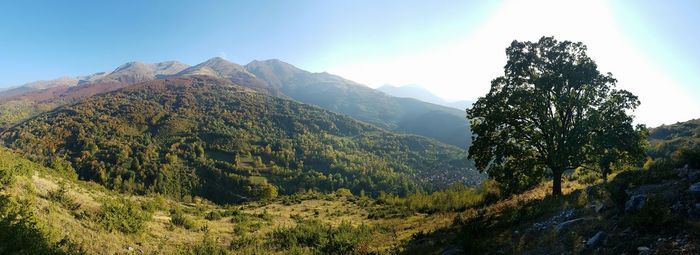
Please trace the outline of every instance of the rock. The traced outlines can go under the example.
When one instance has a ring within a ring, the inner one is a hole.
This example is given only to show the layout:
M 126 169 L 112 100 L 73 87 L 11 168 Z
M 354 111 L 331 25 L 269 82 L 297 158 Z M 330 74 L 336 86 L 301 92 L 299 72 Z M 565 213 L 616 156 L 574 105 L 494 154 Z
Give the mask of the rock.
M 694 171 L 687 173 L 687 178 L 689 182 L 699 182 L 700 180 L 700 172 Z
M 581 223 L 590 219 L 591 218 L 576 218 L 578 219 L 569 220 L 561 223 L 556 226 L 556 232 L 559 233 L 563 231 L 567 231 L 569 229 L 573 226 L 577 224 Z
M 640 252 L 637 254 L 642 255 L 646 255 L 650 253 L 650 248 L 643 246 L 639 246 L 641 247 L 637 247 L 637 251 Z
M 674 205 L 671 206 L 672 211 L 678 213 L 683 211 L 684 207 L 683 203 L 681 201 L 677 201 Z
M 561 220 L 566 221 L 572 219 L 575 213 L 576 212 L 572 209 L 568 209 L 563 211 L 556 217 L 558 218 L 554 220 Z
M 465 252 L 462 247 L 455 245 L 449 245 L 440 252 L 441 255 L 460 255 L 465 254 Z
M 605 205 L 599 201 L 597 201 L 592 204 L 592 205 L 589 206 L 597 213 L 600 213 L 604 211 L 605 209 Z
M 692 196 L 700 197 L 700 182 L 698 182 L 691 185 L 690 186 L 688 190 Z
M 625 204 L 625 212 L 635 212 L 641 209 L 645 206 L 647 200 L 647 196 L 642 194 L 637 194 L 639 195 L 633 195 Z
M 677 173 L 677 176 L 683 178 L 681 177 L 686 177 L 689 171 L 689 169 L 688 165 L 686 165 L 682 168 L 680 168 L 676 169 Z
M 586 246 L 589 248 L 595 248 L 600 245 L 604 241 L 607 236 L 606 232 L 602 231 L 600 231 L 598 232 L 586 242 Z

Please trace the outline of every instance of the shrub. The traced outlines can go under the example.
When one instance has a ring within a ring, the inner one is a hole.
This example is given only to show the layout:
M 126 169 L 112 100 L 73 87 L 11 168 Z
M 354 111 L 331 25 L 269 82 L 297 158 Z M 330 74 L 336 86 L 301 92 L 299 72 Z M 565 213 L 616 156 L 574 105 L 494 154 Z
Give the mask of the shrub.
M 656 232 L 669 229 L 672 224 L 676 222 L 676 217 L 671 212 L 668 204 L 664 202 L 661 198 L 652 195 L 648 200 L 644 207 L 636 213 L 626 216 L 623 220 L 623 222 L 639 230 L 647 232 Z
M 354 196 L 352 192 L 349 189 L 345 188 L 338 188 L 335 193 L 339 196 L 341 197 L 352 198 Z
M 97 215 L 98 222 L 102 224 L 104 228 L 110 231 L 119 231 L 125 233 L 140 233 L 145 227 L 145 223 L 151 218 L 151 214 L 143 210 L 139 203 L 122 198 L 121 199 L 107 200 L 102 204 L 101 209 Z
M 399 198 L 398 196 L 381 193 L 378 199 L 380 203 L 384 204 L 397 206 L 402 205 L 411 210 L 428 213 L 451 211 L 459 211 L 482 204 L 485 200 L 485 193 L 493 200 L 500 198 L 500 190 L 497 184 L 493 183 L 489 183 L 479 190 L 465 186 L 461 184 L 456 184 L 451 186 L 444 190 L 434 192 L 430 194 L 422 193 L 411 194 L 404 198 Z
M 173 225 L 182 227 L 186 229 L 193 229 L 196 227 L 196 223 L 189 216 L 185 215 L 183 211 L 179 209 L 174 209 L 172 210 L 171 211 L 171 222 Z
M 52 201 L 58 203 L 68 210 L 72 212 L 79 209 L 81 205 L 73 200 L 67 193 L 67 192 L 66 188 L 64 184 L 61 184 L 59 188 L 48 193 L 48 198 Z
M 363 254 L 367 252 L 364 250 L 366 241 L 371 237 L 372 231 L 369 227 L 362 225 L 356 228 L 347 222 L 341 223 L 338 227 L 334 227 L 324 224 L 317 220 L 299 222 L 295 227 L 275 230 L 270 234 L 270 241 L 272 246 L 289 251 L 294 250 L 298 251 L 300 247 L 308 248 L 316 253 L 327 254 Z
M 217 243 L 216 240 L 212 239 L 210 235 L 207 233 L 200 242 L 192 246 L 188 247 L 181 248 L 175 253 L 182 255 L 223 255 L 230 254 L 228 250 L 222 246 Z
M 223 217 L 222 213 L 216 210 L 214 210 L 210 212 L 205 216 L 205 219 L 212 221 L 219 220 L 223 218 Z

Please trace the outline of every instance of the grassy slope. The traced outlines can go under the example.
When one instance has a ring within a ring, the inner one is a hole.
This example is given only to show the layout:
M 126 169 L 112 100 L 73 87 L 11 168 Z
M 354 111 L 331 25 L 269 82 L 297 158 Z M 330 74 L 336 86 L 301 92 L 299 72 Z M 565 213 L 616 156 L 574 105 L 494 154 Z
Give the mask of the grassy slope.
M 472 254 L 636 254 L 638 247 L 650 247 L 653 254 L 695 254 L 700 251 L 700 220 L 691 208 L 693 199 L 687 195 L 688 186 L 693 182 L 676 176 L 676 170 L 669 168 L 663 169 L 653 167 L 649 170 L 641 169 L 617 173 L 610 177 L 610 182 L 587 186 L 571 180 L 564 183 L 564 196 L 560 198 L 548 196 L 551 189 L 551 183 L 544 184 L 526 192 L 484 207 L 468 209 L 457 214 L 452 225 L 433 232 L 415 236 L 407 245 L 404 254 L 439 254 L 445 247 L 455 247 Z M 634 192 L 643 192 L 648 198 L 645 206 L 637 212 L 625 212 L 625 204 Z M 593 248 L 586 247 L 586 242 L 600 231 L 606 232 L 607 241 Z M 556 230 L 564 221 L 582 219 L 560 231 Z M 670 208 L 676 203 L 683 203 L 683 209 L 676 211 Z M 603 205 L 602 210 L 596 212 L 595 205 Z
M 95 183 L 73 180 L 65 173 L 35 164 L 5 149 L 0 149 L 0 171 L 6 171 L 19 165 L 33 170 L 23 175 L 16 175 L 14 183 L 4 191 L 15 199 L 33 201 L 28 205 L 49 238 L 56 241 L 65 237 L 80 245 L 90 254 L 114 254 L 127 253 L 130 249 L 148 254 L 171 254 L 201 243 L 206 235 L 221 247 L 235 254 L 272 253 L 286 254 L 288 251 L 272 247 L 264 242 L 273 231 L 293 227 L 301 220 L 316 219 L 329 226 L 337 226 L 344 221 L 356 226 L 365 225 L 372 229 L 371 238 L 366 244 L 366 251 L 383 253 L 395 249 L 414 234 L 420 232 L 429 232 L 437 228 L 449 225 L 454 214 L 412 214 L 404 218 L 382 219 L 368 219 L 369 211 L 377 206 L 370 200 L 365 201 L 333 194 L 309 194 L 293 203 L 278 201 L 269 203 L 244 205 L 224 208 L 196 198 L 194 203 L 181 203 L 158 196 L 130 196 L 110 191 Z M 99 213 L 104 203 L 122 198 L 146 208 L 151 208 L 152 212 L 141 233 L 127 234 L 117 231 L 107 231 L 103 225 L 91 216 Z M 172 225 L 170 210 L 180 209 L 193 225 L 190 229 Z M 246 217 L 245 222 L 231 220 L 237 216 L 227 216 L 220 219 L 207 220 L 206 215 L 213 211 L 224 212 L 228 210 L 236 210 Z M 232 241 L 244 238 L 256 238 L 260 244 L 236 250 L 228 248 Z M 55 198 L 60 191 L 61 199 Z

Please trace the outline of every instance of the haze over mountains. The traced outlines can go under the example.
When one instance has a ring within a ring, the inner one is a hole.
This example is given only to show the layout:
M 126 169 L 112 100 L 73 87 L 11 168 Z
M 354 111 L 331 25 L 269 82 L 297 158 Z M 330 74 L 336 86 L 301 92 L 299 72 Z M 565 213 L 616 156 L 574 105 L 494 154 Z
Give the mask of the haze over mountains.
M 473 100 L 465 100 L 449 101 L 442 98 L 434 94 L 425 88 L 421 86 L 417 85 L 408 85 L 398 86 L 387 84 L 376 89 L 392 96 L 399 97 L 414 98 L 422 101 L 445 106 L 455 108 L 461 110 L 465 109 L 470 108 L 475 101 Z
M 243 87 L 278 97 L 293 99 L 300 102 L 318 106 L 331 111 L 344 114 L 387 130 L 420 135 L 465 149 L 470 142 L 471 136 L 464 110 L 424 102 L 416 99 L 396 97 L 332 74 L 325 73 L 311 73 L 279 60 L 254 61 L 244 66 L 216 57 L 199 64 L 191 66 L 175 61 L 148 64 L 140 62 L 129 62 L 110 72 L 100 72 L 86 76 L 58 78 L 54 80 L 33 82 L 10 90 L 0 92 L 0 112 L 9 112 L 8 108 L 12 108 L 13 115 L 0 116 L 0 128 L 9 126 L 18 121 L 35 115 L 46 109 L 74 102 L 98 94 L 115 90 L 136 83 L 169 77 L 210 76 L 228 80 Z

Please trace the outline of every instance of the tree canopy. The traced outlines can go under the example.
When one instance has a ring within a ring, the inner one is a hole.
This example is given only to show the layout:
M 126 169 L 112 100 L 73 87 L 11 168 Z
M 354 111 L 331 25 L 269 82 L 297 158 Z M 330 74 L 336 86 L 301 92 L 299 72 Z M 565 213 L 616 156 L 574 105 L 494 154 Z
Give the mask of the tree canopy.
M 584 165 L 592 165 L 622 155 L 636 156 L 643 144 L 644 126 L 633 127 L 633 116 L 629 115 L 640 103 L 637 97 L 628 91 L 615 89 L 617 80 L 610 73 L 604 74 L 599 71 L 597 65 L 587 54 L 587 47 L 580 42 L 558 41 L 552 37 L 543 37 L 537 42 L 513 41 L 506 50 L 507 62 L 504 68 L 504 75 L 493 80 L 488 94 L 480 98 L 467 113 L 471 122 L 474 141 L 469 150 L 469 158 L 474 159 L 477 168 L 501 183 L 506 191 L 515 192 L 528 188 L 550 175 L 553 180 L 553 194 L 561 195 L 561 176 L 563 171 Z

